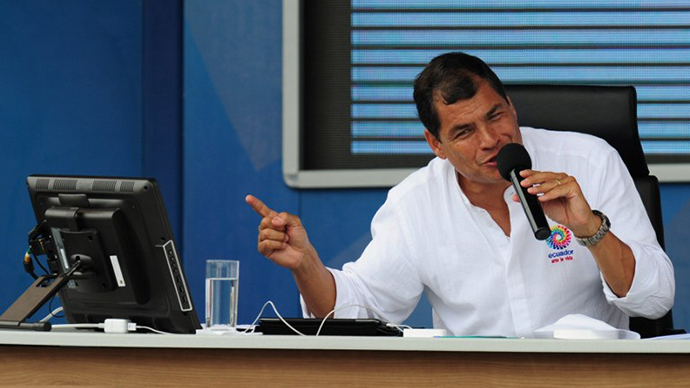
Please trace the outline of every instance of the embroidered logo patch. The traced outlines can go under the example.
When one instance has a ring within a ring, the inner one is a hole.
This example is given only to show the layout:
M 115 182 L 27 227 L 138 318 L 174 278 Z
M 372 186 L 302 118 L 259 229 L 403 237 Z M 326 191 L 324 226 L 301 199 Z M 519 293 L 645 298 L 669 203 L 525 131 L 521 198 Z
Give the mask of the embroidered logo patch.
M 565 226 L 558 225 L 551 228 L 551 235 L 546 239 L 546 243 L 548 244 L 550 248 L 560 250 L 564 249 L 569 246 L 572 239 L 571 232 Z
M 572 234 L 569 229 L 561 225 L 558 225 L 551 228 L 551 234 L 546 241 L 547 245 L 552 249 L 557 250 L 557 252 L 551 252 L 548 256 L 552 264 L 573 260 L 573 250 L 566 249 L 570 244 L 572 240 Z

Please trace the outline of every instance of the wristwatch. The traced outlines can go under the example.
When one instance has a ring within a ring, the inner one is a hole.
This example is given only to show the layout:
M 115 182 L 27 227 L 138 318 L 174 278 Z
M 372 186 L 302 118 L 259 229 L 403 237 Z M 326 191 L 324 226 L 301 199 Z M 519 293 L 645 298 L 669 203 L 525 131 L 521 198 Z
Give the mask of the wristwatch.
M 575 236 L 576 241 L 581 245 L 588 247 L 592 246 L 598 243 L 610 229 L 611 225 L 610 221 L 606 215 L 601 212 L 597 210 L 593 210 L 593 212 L 596 216 L 600 217 L 602 221 L 601 225 L 597 231 L 593 236 L 585 238 L 580 238 Z

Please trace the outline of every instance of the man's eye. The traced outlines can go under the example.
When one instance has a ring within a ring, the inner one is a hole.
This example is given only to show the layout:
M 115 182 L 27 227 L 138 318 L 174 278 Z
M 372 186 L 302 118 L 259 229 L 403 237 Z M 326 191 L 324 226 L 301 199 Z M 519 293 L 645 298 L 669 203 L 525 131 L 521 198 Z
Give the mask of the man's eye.
M 497 112 L 499 113 L 495 113 L 489 116 L 490 121 L 491 120 L 495 120 L 501 117 L 502 116 L 502 112 Z
M 470 130 L 460 130 L 462 131 L 457 131 L 455 135 L 454 139 L 459 139 L 467 136 L 470 132 Z

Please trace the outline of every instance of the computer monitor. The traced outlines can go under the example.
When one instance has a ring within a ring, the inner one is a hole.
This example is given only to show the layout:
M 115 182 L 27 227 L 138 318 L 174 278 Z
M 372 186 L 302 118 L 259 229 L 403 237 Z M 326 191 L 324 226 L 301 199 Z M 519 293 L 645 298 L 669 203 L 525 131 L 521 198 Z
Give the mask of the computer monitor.
M 41 248 L 47 256 L 51 273 L 68 275 L 58 294 L 68 323 L 102 323 L 108 318 L 125 318 L 141 326 L 147 326 L 164 332 L 181 333 L 194 333 L 200 326 L 181 263 L 158 184 L 155 179 L 135 178 L 31 175 L 27 179 L 31 201 L 38 225 L 37 233 L 42 235 Z

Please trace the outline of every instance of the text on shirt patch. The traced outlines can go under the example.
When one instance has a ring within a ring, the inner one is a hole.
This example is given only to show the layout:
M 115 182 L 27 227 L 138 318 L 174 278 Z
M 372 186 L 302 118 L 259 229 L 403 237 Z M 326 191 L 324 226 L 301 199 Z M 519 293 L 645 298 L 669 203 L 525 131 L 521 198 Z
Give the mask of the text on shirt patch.
M 570 244 L 572 240 L 572 235 L 569 229 L 561 225 L 558 225 L 551 228 L 551 235 L 546 240 L 547 245 L 552 249 L 558 250 L 556 252 L 550 253 L 548 256 L 552 264 L 573 260 L 573 250 L 568 250 L 566 249 Z

